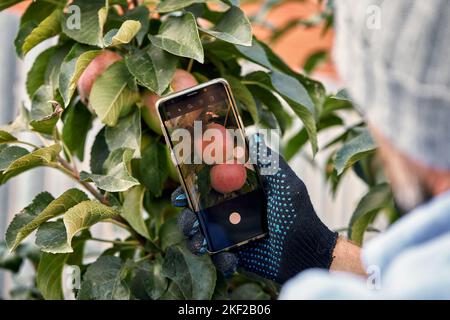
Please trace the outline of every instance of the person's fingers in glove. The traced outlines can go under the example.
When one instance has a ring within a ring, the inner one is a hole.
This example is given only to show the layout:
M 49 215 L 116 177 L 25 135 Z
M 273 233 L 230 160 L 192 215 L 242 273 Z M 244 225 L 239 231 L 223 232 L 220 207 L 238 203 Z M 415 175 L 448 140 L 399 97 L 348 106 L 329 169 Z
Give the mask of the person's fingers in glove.
M 176 206 L 181 207 L 185 207 L 180 213 L 177 221 L 178 227 L 183 234 L 188 238 L 187 245 L 188 249 L 195 254 L 203 254 L 207 252 L 207 242 L 201 232 L 198 220 L 194 212 L 188 208 L 186 208 L 187 204 L 186 196 L 181 186 L 172 194 L 172 203 Z M 238 262 L 236 255 L 230 252 L 222 252 L 212 255 L 212 260 L 217 270 L 227 277 L 231 276 L 236 271 Z
M 332 254 L 337 238 L 337 233 L 331 231 L 318 219 L 311 202 L 306 187 L 301 179 L 296 175 L 283 158 L 266 146 L 263 137 L 255 134 L 250 140 L 249 149 L 252 163 L 256 163 L 262 176 L 263 183 L 267 198 L 260 201 L 267 201 L 267 213 L 269 232 L 268 237 L 253 241 L 230 252 L 214 255 L 213 260 L 216 264 L 217 268 L 226 274 L 228 270 L 236 270 L 229 265 L 235 266 L 237 265 L 266 278 L 271 279 L 281 284 L 298 273 L 309 268 L 329 268 L 332 261 Z M 206 251 L 206 242 L 198 228 L 194 213 L 188 209 L 182 212 L 179 219 L 179 226 L 182 231 L 189 239 L 189 246 L 195 252 Z M 187 199 L 182 189 L 178 189 L 172 196 L 172 202 L 177 206 L 187 207 Z
M 199 223 L 194 212 L 193 212 L 188 208 L 184 208 L 179 214 L 177 222 L 179 230 L 184 234 L 188 239 L 187 245 L 189 250 L 195 254 L 203 254 L 207 252 L 207 244 L 206 240 L 202 234 L 199 227 Z
M 329 268 L 333 258 L 332 254 L 337 238 L 337 233 L 330 231 L 318 218 L 311 202 L 306 186 L 290 167 L 284 159 L 265 145 L 264 140 L 261 136 L 254 135 L 250 144 L 250 154 L 256 162 L 262 175 L 267 198 L 267 209 L 269 236 L 259 241 L 254 241 L 241 247 L 237 252 L 239 263 L 243 268 L 275 281 L 281 284 L 298 273 L 309 268 Z

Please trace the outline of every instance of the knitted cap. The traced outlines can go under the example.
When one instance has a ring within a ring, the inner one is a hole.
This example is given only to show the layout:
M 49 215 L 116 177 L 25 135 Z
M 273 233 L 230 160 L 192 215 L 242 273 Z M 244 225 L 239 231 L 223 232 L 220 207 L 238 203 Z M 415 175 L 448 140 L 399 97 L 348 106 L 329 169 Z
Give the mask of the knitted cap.
M 365 114 L 369 122 L 380 130 L 398 149 L 412 158 L 426 165 L 440 169 L 450 169 L 450 0 L 421 1 L 417 0 L 337 0 L 336 26 L 337 30 L 335 56 L 339 71 L 352 97 Z

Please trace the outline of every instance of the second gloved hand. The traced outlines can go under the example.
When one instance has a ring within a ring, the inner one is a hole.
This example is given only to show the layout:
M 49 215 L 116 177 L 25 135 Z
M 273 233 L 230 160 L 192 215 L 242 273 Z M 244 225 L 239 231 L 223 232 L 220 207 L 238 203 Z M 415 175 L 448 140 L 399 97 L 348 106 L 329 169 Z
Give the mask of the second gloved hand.
M 331 231 L 320 221 L 314 210 L 305 185 L 295 174 L 282 157 L 274 157 L 275 153 L 266 147 L 260 136 L 254 135 L 255 143 L 251 143 L 251 153 L 256 153 L 258 165 L 261 171 L 268 168 L 275 168 L 271 175 L 262 175 L 263 184 L 267 197 L 267 213 L 269 232 L 268 236 L 262 239 L 254 241 L 226 252 L 217 253 L 212 256 L 213 261 L 219 271 L 226 275 L 230 275 L 235 272 L 238 266 L 281 284 L 305 269 L 312 268 L 329 268 L 332 261 L 332 254 L 338 237 L 337 233 Z M 179 228 L 189 239 L 189 247 L 195 254 L 203 254 L 207 252 L 206 240 L 201 233 L 196 216 L 189 208 L 185 208 L 180 214 L 178 221 Z M 172 203 L 177 206 L 187 206 L 186 195 L 181 187 L 172 194 Z

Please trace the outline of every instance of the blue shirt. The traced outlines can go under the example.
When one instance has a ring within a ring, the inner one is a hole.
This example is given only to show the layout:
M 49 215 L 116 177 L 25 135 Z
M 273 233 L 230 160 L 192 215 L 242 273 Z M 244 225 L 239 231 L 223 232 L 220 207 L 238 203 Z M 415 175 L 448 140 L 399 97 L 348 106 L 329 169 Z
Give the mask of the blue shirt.
M 362 256 L 363 262 L 369 275 L 367 279 L 353 274 L 341 272 L 329 272 L 324 270 L 312 269 L 305 271 L 288 281 L 283 287 L 279 299 L 450 299 L 450 191 L 435 198 L 428 203 L 416 209 L 391 226 L 387 231 L 371 241 L 362 249 Z

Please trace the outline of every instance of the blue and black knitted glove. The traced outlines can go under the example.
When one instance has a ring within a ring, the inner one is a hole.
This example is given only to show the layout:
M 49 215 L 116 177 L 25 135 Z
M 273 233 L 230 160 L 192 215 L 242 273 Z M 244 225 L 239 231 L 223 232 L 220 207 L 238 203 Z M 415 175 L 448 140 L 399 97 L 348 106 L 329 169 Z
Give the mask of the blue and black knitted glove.
M 295 174 L 282 157 L 271 157 L 275 153 L 265 146 L 263 140 L 258 136 L 252 136 L 258 143 L 251 145 L 251 152 L 257 151 L 257 162 L 260 169 L 273 167 L 273 162 L 266 159 L 279 159 L 279 165 L 272 175 L 263 175 L 262 179 L 267 196 L 267 208 L 269 235 L 262 239 L 254 241 L 229 251 L 215 254 L 212 257 L 217 269 L 226 276 L 233 274 L 238 266 L 281 284 L 305 269 L 312 268 L 329 268 L 333 259 L 332 254 L 338 237 L 337 233 L 331 231 L 320 221 L 314 210 L 305 185 Z M 179 215 L 178 223 L 180 230 L 189 238 L 188 245 L 195 254 L 206 254 L 206 240 L 200 232 L 196 215 L 189 208 L 185 208 Z M 172 195 L 172 201 L 174 205 L 183 207 L 187 206 L 186 196 L 181 186 Z M 268 150 L 263 158 L 259 150 Z

